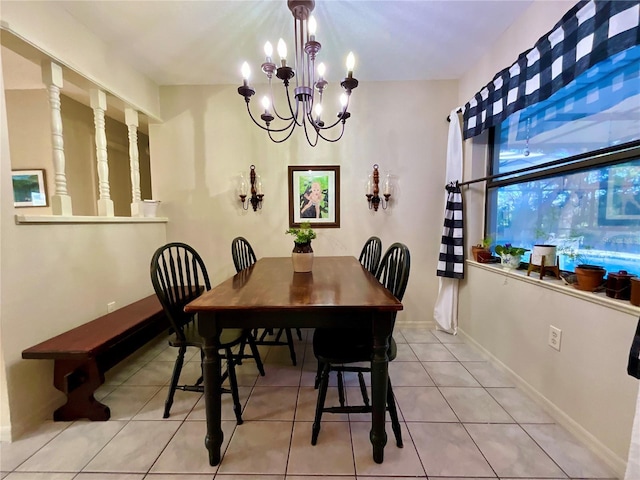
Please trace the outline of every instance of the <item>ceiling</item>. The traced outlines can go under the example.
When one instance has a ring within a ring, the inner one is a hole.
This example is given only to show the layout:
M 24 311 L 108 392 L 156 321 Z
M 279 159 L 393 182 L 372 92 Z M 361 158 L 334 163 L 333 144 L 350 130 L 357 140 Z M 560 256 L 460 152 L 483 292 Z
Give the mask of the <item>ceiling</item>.
M 62 8 L 113 49 L 117 55 L 160 85 L 240 84 L 240 66 L 246 59 L 252 66 L 255 83 L 263 60 L 263 45 L 268 39 L 275 46 L 279 37 L 283 37 L 292 52 L 293 46 L 293 18 L 284 0 L 223 0 L 195 1 L 92 0 L 88 1 L 46 1 Z M 517 17 L 529 7 L 533 0 L 317 0 L 314 13 L 318 23 L 317 38 L 323 45 L 318 59 L 327 65 L 327 77 L 330 82 L 340 80 L 345 74 L 344 62 L 349 51 L 353 51 L 356 56 L 355 76 L 361 81 L 387 81 L 458 78 L 484 54 Z

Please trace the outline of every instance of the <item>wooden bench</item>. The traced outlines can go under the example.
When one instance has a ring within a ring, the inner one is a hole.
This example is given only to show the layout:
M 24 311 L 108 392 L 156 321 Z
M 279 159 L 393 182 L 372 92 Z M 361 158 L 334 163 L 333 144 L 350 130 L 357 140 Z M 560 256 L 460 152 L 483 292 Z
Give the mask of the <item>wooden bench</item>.
M 22 359 L 54 359 L 54 386 L 67 395 L 67 403 L 54 412 L 54 421 L 68 421 L 86 417 L 91 420 L 106 421 L 110 416 L 109 407 L 94 399 L 94 391 L 104 383 L 104 373 L 163 331 L 169 332 L 169 323 L 155 294 L 152 295 L 59 335 L 23 351 Z

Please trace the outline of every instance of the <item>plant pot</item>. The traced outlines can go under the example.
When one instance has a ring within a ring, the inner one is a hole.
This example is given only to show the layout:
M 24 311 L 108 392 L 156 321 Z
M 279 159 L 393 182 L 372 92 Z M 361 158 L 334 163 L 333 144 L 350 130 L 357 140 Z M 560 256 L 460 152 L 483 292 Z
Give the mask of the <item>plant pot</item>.
M 636 306 L 640 306 L 640 278 L 636 277 L 631 278 L 631 282 L 630 303 Z
M 544 261 L 544 266 L 549 267 L 557 265 L 557 247 L 554 245 L 535 245 L 534 244 L 530 260 L 531 265 L 542 266 Z
M 491 252 L 488 249 L 478 245 L 474 245 L 476 246 L 472 246 L 472 255 L 474 260 L 478 262 L 482 261 L 480 260 L 481 256 L 484 256 L 484 258 L 489 257 L 491 256 Z
M 606 294 L 609 297 L 624 300 L 630 300 L 631 292 L 631 279 L 636 277 L 636 275 L 630 274 L 625 270 L 621 270 L 618 272 L 611 272 L 607 275 Z
M 293 271 L 299 273 L 304 273 L 311 272 L 312 270 L 314 254 L 311 246 L 311 242 L 301 243 L 294 242 L 294 247 L 292 253 L 292 257 Z
M 480 263 L 494 263 L 495 258 L 492 254 L 490 250 L 481 250 L 477 252 L 477 261 Z
M 502 267 L 505 269 L 517 269 L 520 265 L 521 259 L 521 255 L 504 254 L 500 256 L 501 260 Z
M 578 265 L 575 269 L 577 280 L 576 288 L 580 290 L 593 292 L 603 284 L 603 280 L 606 270 L 602 267 L 594 265 Z

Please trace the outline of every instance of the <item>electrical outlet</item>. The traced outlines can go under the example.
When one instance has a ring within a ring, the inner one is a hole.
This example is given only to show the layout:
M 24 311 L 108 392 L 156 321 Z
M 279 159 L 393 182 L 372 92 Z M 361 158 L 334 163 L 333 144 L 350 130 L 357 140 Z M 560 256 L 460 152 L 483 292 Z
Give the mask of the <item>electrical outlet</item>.
M 107 303 L 107 313 L 112 313 L 116 308 L 116 302 L 114 301 Z
M 550 324 L 549 330 L 548 345 L 557 350 L 560 351 L 561 345 L 562 331 L 558 328 Z

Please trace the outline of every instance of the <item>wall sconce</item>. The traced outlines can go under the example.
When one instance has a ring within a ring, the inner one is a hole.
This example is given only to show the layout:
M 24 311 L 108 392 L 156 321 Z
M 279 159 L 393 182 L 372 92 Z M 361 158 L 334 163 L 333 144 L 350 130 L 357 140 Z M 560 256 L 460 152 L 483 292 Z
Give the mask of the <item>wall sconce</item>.
M 392 188 L 390 174 L 387 173 L 382 186 L 382 193 L 385 199 L 381 199 L 379 195 L 380 190 L 379 185 L 379 168 L 378 164 L 373 164 L 373 173 L 368 178 L 365 194 L 369 205 L 370 210 L 373 206 L 374 211 L 377 211 L 380 204 L 382 203 L 382 208 L 387 209 L 391 194 L 391 190 Z
M 248 192 L 247 188 L 248 186 L 243 174 L 241 174 L 239 191 L 240 191 L 239 196 L 242 202 L 242 206 L 244 210 L 248 210 L 248 205 L 250 202 L 255 212 L 259 208 L 261 209 L 263 200 L 262 183 L 259 175 L 256 174 L 255 169 L 255 165 L 250 165 L 250 195 L 249 202 L 246 202 Z

